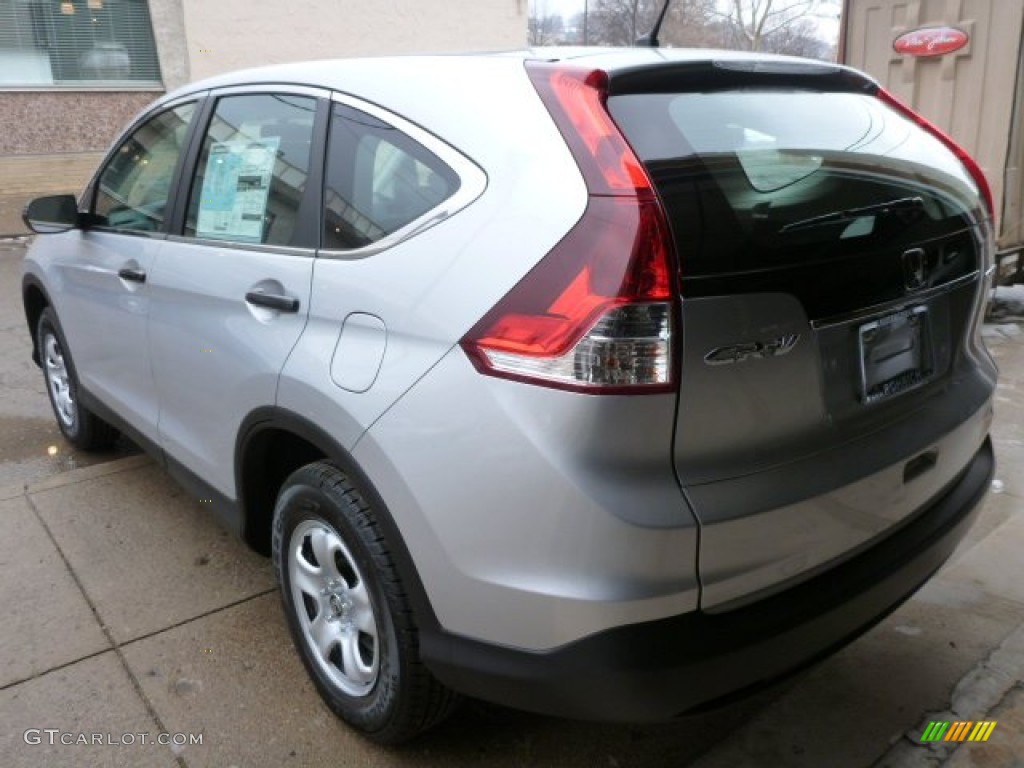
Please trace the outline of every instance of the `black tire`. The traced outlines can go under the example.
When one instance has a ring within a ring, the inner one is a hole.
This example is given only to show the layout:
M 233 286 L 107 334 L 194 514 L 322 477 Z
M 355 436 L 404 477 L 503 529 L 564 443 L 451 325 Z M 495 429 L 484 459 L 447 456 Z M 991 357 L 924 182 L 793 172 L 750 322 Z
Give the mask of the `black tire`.
M 315 462 L 296 470 L 283 484 L 274 511 L 272 554 L 285 614 L 295 646 L 319 692 L 333 712 L 372 741 L 383 744 L 401 744 L 447 717 L 459 698 L 435 679 L 420 661 L 417 627 L 385 536 L 370 505 L 347 476 L 329 462 Z M 330 553 L 325 566 L 313 551 L 319 546 L 321 554 Z M 346 645 L 353 663 L 345 658 Z
M 109 448 L 118 436 L 118 431 L 87 409 L 79 400 L 79 384 L 75 367 L 66 341 L 55 313 L 49 306 L 42 310 L 37 326 L 37 343 L 48 396 L 59 428 L 66 439 L 75 447 L 87 451 L 97 451 Z

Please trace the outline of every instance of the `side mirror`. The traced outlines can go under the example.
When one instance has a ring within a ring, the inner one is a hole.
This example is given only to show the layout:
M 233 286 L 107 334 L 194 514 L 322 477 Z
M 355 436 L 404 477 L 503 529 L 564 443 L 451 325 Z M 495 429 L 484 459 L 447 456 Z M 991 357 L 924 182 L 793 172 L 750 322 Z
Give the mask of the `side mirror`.
M 23 212 L 22 218 L 26 225 L 34 232 L 41 234 L 47 234 L 64 232 L 76 228 L 79 224 L 79 215 L 75 196 L 68 194 L 39 197 L 28 203 Z

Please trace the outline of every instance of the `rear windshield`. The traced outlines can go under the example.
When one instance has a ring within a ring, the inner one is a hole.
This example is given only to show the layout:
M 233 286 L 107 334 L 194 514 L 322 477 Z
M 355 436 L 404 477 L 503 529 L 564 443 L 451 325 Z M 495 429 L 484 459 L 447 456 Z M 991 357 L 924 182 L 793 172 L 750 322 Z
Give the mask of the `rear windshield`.
M 931 239 L 949 237 L 968 228 L 979 207 L 978 190 L 958 159 L 938 140 L 875 97 L 855 93 L 744 89 L 701 93 L 620 94 L 609 99 L 609 109 L 649 171 L 667 209 L 686 274 L 698 276 L 751 271 L 844 258 L 866 250 L 909 248 Z

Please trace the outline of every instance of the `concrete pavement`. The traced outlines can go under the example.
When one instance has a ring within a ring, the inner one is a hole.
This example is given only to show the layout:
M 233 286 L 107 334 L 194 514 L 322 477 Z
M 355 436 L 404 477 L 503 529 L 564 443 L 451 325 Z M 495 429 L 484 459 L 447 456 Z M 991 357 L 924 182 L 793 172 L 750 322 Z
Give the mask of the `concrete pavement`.
M 0 573 L 0 596 L 7 620 L 0 626 L 0 766 L 321 766 L 593 766 L 804 767 L 1024 766 L 1024 398 L 1024 338 L 1016 315 L 985 331 L 1002 370 L 994 433 L 1000 465 L 995 486 L 970 537 L 943 570 L 907 604 L 858 641 L 793 682 L 723 710 L 667 725 L 635 727 L 567 722 L 471 703 L 422 741 L 402 750 L 381 750 L 353 735 L 321 704 L 292 648 L 275 593 L 270 564 L 219 529 L 202 508 L 144 456 L 119 457 L 73 470 L 50 461 L 10 470 L 3 451 L 15 456 L 63 443 L 55 436 L 40 373 L 27 360 L 28 340 L 15 305 L 17 248 L 0 249 Z M 929 719 L 998 720 L 988 743 L 926 746 L 918 741 Z M 169 733 L 185 744 L 140 744 Z M 20 432 L 9 431 L 14 410 L 26 415 Z M 96 734 L 104 744 L 60 744 Z

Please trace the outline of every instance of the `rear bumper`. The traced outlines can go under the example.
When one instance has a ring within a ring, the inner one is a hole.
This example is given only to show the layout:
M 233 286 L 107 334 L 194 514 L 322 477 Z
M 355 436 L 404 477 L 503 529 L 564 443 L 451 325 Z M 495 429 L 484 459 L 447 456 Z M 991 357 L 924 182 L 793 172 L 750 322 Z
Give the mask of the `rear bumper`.
M 937 500 L 894 533 L 853 558 L 793 588 L 735 610 L 718 613 L 697 612 L 611 629 L 547 652 L 522 652 L 440 632 L 425 632 L 421 638 L 423 660 L 441 681 L 468 695 L 527 710 L 575 718 L 622 721 L 660 721 L 770 683 L 828 655 L 866 631 L 905 601 L 944 563 L 970 527 L 993 476 L 995 463 L 990 439 L 986 441 L 956 482 Z

